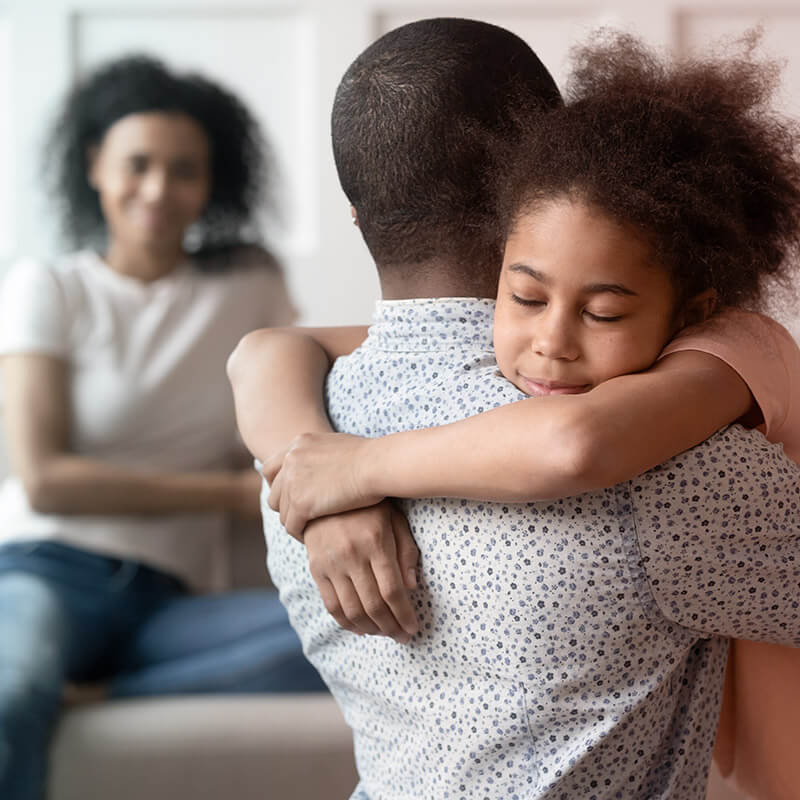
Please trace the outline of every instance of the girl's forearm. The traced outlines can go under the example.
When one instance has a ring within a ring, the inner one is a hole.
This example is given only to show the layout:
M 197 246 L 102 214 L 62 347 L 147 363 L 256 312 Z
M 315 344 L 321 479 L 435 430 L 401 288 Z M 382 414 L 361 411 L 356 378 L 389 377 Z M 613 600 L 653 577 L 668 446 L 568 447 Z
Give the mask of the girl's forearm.
M 706 439 L 721 427 L 743 416 L 752 406 L 752 397 L 740 377 L 720 360 L 703 353 L 688 351 L 666 357 L 648 372 L 615 378 L 582 395 L 531 398 L 439 428 L 396 434 L 367 442 L 357 471 L 365 494 L 403 497 L 446 496 L 509 502 L 551 499 L 607 487 L 636 476 Z
M 251 453 L 262 460 L 288 446 L 294 436 L 306 432 L 329 432 L 331 428 L 324 405 L 324 381 L 333 360 L 358 346 L 366 334 L 364 326 L 320 329 L 266 329 L 252 332 L 243 338 L 229 359 L 227 369 L 234 396 L 238 426 L 243 439 Z
M 329 359 L 322 348 L 309 338 L 287 330 L 264 330 L 248 334 L 235 349 L 228 362 L 228 374 L 233 390 L 238 428 L 245 444 L 252 454 L 263 461 L 273 453 L 286 447 L 295 435 L 304 432 L 326 432 L 331 430 L 323 402 L 324 380 L 330 365 Z
M 366 494 L 411 498 L 432 496 L 453 497 L 492 501 L 523 501 L 563 496 L 584 490 L 588 483 L 579 419 L 572 425 L 566 422 L 569 413 L 560 413 L 568 403 L 558 403 L 559 409 L 536 407 L 537 399 L 522 401 L 441 427 L 398 433 L 365 442 L 362 459 L 358 469 L 359 481 Z

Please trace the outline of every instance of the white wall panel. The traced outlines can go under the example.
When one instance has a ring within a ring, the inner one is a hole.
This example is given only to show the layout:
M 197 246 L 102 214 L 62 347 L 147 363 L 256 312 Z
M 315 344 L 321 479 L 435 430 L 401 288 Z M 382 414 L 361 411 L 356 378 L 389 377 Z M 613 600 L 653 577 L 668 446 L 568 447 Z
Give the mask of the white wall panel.
M 761 53 L 785 61 L 781 94 L 781 104 L 784 111 L 800 118 L 800 59 L 798 55 L 798 43 L 800 39 L 800 6 L 774 7 L 762 7 L 755 4 L 749 8 L 741 7 L 710 7 L 681 11 L 677 16 L 676 34 L 680 51 L 700 51 L 725 41 L 738 39 L 747 31 L 760 25 L 763 31 Z
M 11 131 L 14 117 L 11 101 L 11 86 L 10 79 L 11 57 L 10 51 L 11 39 L 10 23 L 7 17 L 0 15 L 0 260 L 12 250 L 14 222 L 13 206 L 10 201 L 13 182 L 11 153 L 12 147 L 12 135 Z

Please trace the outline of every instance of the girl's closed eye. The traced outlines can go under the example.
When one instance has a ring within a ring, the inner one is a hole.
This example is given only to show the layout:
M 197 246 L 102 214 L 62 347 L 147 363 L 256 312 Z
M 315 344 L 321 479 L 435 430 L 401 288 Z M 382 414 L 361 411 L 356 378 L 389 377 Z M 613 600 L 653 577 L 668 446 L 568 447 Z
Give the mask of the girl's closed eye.
M 590 319 L 595 322 L 604 323 L 611 323 L 619 321 L 623 319 L 625 315 L 623 314 L 601 314 L 584 310 L 584 314 Z
M 524 306 L 531 307 L 535 307 L 542 306 L 546 305 L 546 301 L 540 299 L 528 298 L 523 297 L 512 292 L 511 296 L 513 301 L 518 304 Z
M 625 315 L 620 313 L 602 313 L 594 312 L 584 309 L 582 313 L 587 317 L 594 322 L 605 323 L 610 323 L 619 321 L 623 319 Z M 541 299 L 525 297 L 512 292 L 511 297 L 516 304 L 527 307 L 542 307 L 547 305 L 547 301 Z

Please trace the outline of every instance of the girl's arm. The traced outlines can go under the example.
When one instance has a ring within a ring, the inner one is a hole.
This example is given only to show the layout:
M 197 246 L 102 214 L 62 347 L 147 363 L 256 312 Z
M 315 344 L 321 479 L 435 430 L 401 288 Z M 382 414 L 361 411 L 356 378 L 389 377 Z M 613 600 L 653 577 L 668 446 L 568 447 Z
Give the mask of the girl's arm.
M 145 472 L 69 453 L 69 418 L 66 365 L 63 360 L 47 355 L 5 355 L 0 363 L 3 381 L 5 433 L 12 471 L 20 478 L 32 509 L 44 513 L 101 515 L 110 514 L 160 514 L 182 512 L 230 511 L 251 516 L 258 514 L 258 481 L 252 470 L 204 472 Z
M 719 428 L 745 415 L 754 406 L 750 391 L 734 369 L 713 356 L 697 351 L 682 351 L 665 357 L 647 372 L 613 378 L 585 394 L 531 398 L 438 428 L 393 434 L 379 439 L 307 435 L 296 440 L 284 459 L 281 453 L 264 466 L 273 471 L 280 467 L 270 499 L 290 533 L 300 532 L 309 519 L 374 503 L 385 496 L 409 497 L 444 496 L 500 501 L 528 501 L 561 497 L 610 486 L 643 472 L 706 439 Z
M 407 592 L 416 585 L 415 571 L 419 553 L 405 519 L 388 501 L 349 513 L 317 520 L 296 537 L 306 544 L 311 572 L 327 609 L 343 628 L 361 634 L 384 634 L 404 643 L 417 632 L 416 615 Z M 280 465 L 280 457 L 269 457 L 276 449 L 282 453 L 295 435 L 304 431 L 331 431 L 323 400 L 323 382 L 334 359 L 355 349 L 366 336 L 366 327 L 315 329 L 264 329 L 245 335 L 228 360 L 227 371 L 233 390 L 238 425 L 244 442 L 256 457 Z M 266 479 L 271 482 L 278 468 L 262 470 Z
M 368 496 L 386 493 L 401 497 L 452 496 L 499 501 L 521 501 L 554 499 L 614 485 L 644 472 L 710 437 L 716 430 L 746 414 L 752 404 L 751 392 L 736 371 L 713 356 L 695 351 L 685 351 L 666 357 L 647 372 L 613 378 L 585 394 L 532 398 L 429 431 L 413 431 L 366 442 L 358 477 Z
M 270 460 L 276 452 L 283 452 L 295 436 L 304 432 L 332 432 L 324 405 L 323 392 L 325 378 L 332 363 L 339 356 L 352 352 L 366 337 L 366 326 L 332 328 L 281 328 L 257 330 L 248 334 L 242 339 L 228 359 L 227 372 L 233 391 L 238 427 L 244 442 L 252 454 L 263 462 Z M 265 473 L 268 480 L 273 476 Z

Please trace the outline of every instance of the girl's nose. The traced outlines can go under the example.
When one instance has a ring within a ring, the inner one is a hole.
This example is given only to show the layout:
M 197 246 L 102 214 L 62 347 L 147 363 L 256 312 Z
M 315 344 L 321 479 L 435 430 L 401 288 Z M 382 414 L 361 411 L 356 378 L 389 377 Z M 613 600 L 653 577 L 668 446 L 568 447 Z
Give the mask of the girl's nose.
M 556 308 L 547 307 L 536 319 L 536 329 L 532 344 L 533 349 L 536 354 L 548 359 L 574 361 L 578 356 L 577 340 L 573 322 L 569 317 L 569 314 Z

